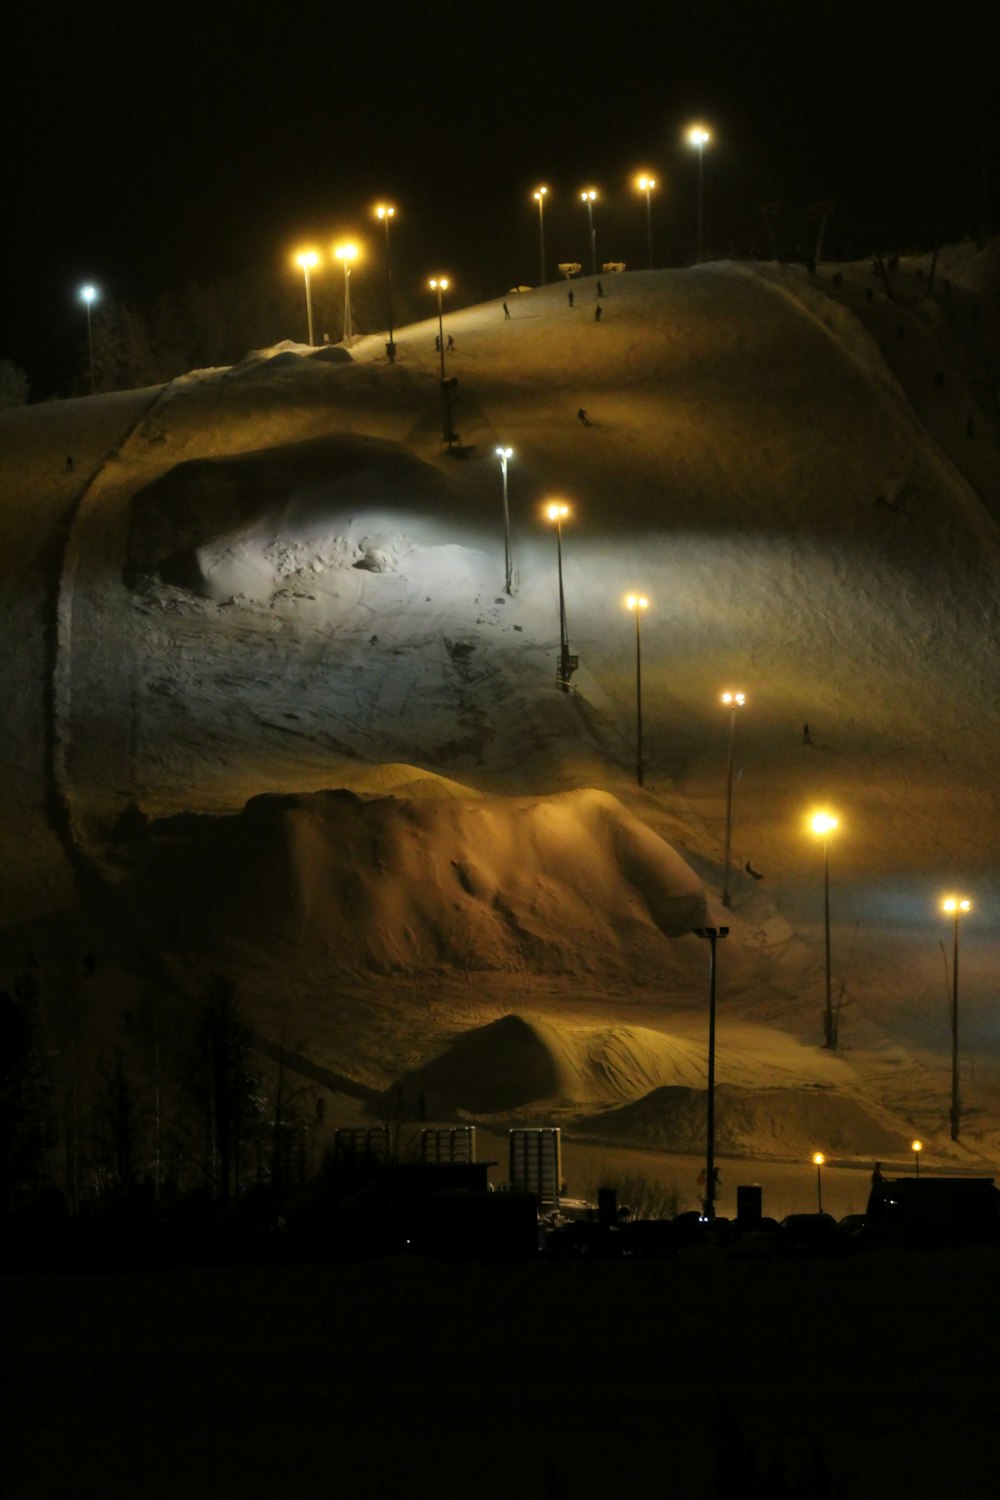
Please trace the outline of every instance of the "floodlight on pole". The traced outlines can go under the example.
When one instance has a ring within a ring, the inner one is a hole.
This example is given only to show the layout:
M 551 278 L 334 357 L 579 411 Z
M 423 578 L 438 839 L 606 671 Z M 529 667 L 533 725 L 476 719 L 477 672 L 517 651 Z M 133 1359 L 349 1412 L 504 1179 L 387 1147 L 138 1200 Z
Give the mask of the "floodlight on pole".
M 822 1186 L 821 1171 L 826 1159 L 822 1152 L 816 1151 L 812 1156 L 812 1162 L 816 1166 L 817 1180 L 817 1206 L 819 1214 L 823 1212 L 822 1199 Z
M 824 877 L 825 981 L 824 1046 L 835 1051 L 838 1045 L 837 1026 L 832 1003 L 831 956 L 829 861 L 829 835 L 839 828 L 839 819 L 827 811 L 818 811 L 811 817 L 810 826 L 812 833 L 823 840 Z
M 553 500 L 545 504 L 544 511 L 545 518 L 556 528 L 557 547 L 558 583 L 560 634 L 560 651 L 557 675 L 557 685 L 563 692 L 568 691 L 570 675 L 578 666 L 577 658 L 570 655 L 564 590 L 561 540 L 563 523 L 571 514 L 569 504 L 560 500 Z
M 644 785 L 643 738 L 641 677 L 641 632 L 640 623 L 643 612 L 648 608 L 649 600 L 644 596 L 630 593 L 625 599 L 626 607 L 635 614 L 636 680 L 636 700 L 637 748 L 636 771 L 637 783 L 640 788 Z
M 392 274 L 390 228 L 391 220 L 396 216 L 396 208 L 392 205 L 379 203 L 374 210 L 374 215 L 384 224 L 385 238 L 385 270 L 388 332 L 386 346 L 386 351 L 390 364 L 394 361 L 396 350 L 393 333 Z
M 91 394 L 95 394 L 96 390 L 92 333 L 92 319 L 91 312 L 92 304 L 99 299 L 99 291 L 94 285 L 88 283 L 80 287 L 78 295 L 85 306 L 87 325 L 89 374 Z
M 696 259 L 700 264 L 703 254 L 703 170 L 704 148 L 712 139 L 710 130 L 701 123 L 689 126 L 685 135 L 687 143 L 698 151 L 697 224 Z
M 334 257 L 342 263 L 344 270 L 344 320 L 343 341 L 346 348 L 350 348 L 353 342 L 353 331 L 351 315 L 350 280 L 352 266 L 360 254 L 358 246 L 353 241 L 334 246 Z
M 911 1149 L 914 1155 L 915 1171 L 916 1178 L 919 1179 L 920 1173 L 920 1154 L 923 1149 L 923 1142 L 918 1139 L 914 1139 L 911 1144 Z
M 533 199 L 538 203 L 540 263 L 540 285 L 545 285 L 545 253 L 544 230 L 544 202 L 549 190 L 546 186 L 541 185 L 533 193 Z
M 512 563 L 508 498 L 508 461 L 513 455 L 513 449 L 509 447 L 497 447 L 495 451 L 500 461 L 502 481 L 503 510 L 505 543 L 505 592 L 509 597 L 512 592 Z
M 714 1124 L 716 1002 L 716 953 L 717 941 L 727 938 L 730 930 L 728 926 L 694 929 L 695 933 L 710 943 L 709 986 L 709 1035 L 708 1040 L 705 1193 L 703 1205 L 703 1216 L 710 1221 L 714 1219 L 715 1210 L 716 1172 L 714 1154 L 715 1131 Z
M 959 926 L 961 917 L 971 911 L 971 901 L 967 898 L 951 894 L 942 901 L 942 911 L 953 919 L 952 1001 L 951 1009 L 952 1065 L 951 1102 L 950 1119 L 952 1141 L 958 1141 L 960 1132 L 960 1117 L 961 1113 L 959 1087 L 958 1040 L 958 983 L 959 961 Z
M 730 709 L 730 717 L 727 768 L 727 786 L 724 873 L 722 900 L 724 906 L 731 907 L 730 881 L 731 853 L 733 818 L 733 787 L 734 753 L 737 713 L 746 703 L 745 693 L 728 691 L 721 695 L 722 704 Z
M 442 276 L 435 276 L 428 279 L 428 287 L 436 293 L 439 331 L 437 340 L 440 364 L 440 382 L 442 397 L 442 440 L 450 449 L 454 438 L 451 417 L 451 390 L 446 380 L 445 341 L 443 330 L 443 296 L 450 284 L 449 278 Z
M 651 208 L 651 192 L 656 189 L 657 185 L 656 179 L 646 173 L 639 174 L 635 181 L 636 188 L 645 195 L 646 209 L 647 244 L 648 266 L 649 270 L 653 268 L 653 246 Z
M 580 200 L 587 206 L 591 261 L 591 275 L 596 277 L 596 234 L 593 221 L 593 205 L 598 196 L 597 189 L 589 188 L 580 191 Z
M 298 253 L 295 257 L 295 263 L 303 270 L 307 317 L 307 340 L 310 347 L 314 347 L 314 334 L 313 315 L 311 297 L 311 271 L 318 265 L 320 257 L 316 250 L 305 250 Z

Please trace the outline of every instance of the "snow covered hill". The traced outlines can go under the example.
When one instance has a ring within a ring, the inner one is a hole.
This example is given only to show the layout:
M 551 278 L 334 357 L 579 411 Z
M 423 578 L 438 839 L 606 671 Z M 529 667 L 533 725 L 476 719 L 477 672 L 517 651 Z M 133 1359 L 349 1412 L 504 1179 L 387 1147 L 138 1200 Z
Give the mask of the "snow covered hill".
M 375 332 L 338 360 L 292 345 L 155 389 L 2 413 L 5 839 L 3 954 L 10 973 L 32 947 L 43 969 L 75 942 L 100 943 L 114 993 L 130 1004 L 152 977 L 193 993 L 207 962 L 236 973 L 263 1040 L 281 1035 L 291 1006 L 312 1060 L 376 1093 L 454 1053 L 454 1037 L 530 1011 L 540 1110 L 565 1102 L 565 1027 L 702 1036 L 705 946 L 684 932 L 710 916 L 733 926 L 722 954 L 723 1026 L 757 1028 L 733 1088 L 768 1089 L 776 1046 L 811 1088 L 829 1060 L 818 1053 L 823 985 L 821 862 L 804 814 L 822 800 L 843 819 L 832 848 L 835 981 L 847 1046 L 835 1080 L 856 1151 L 872 1118 L 872 1154 L 916 1124 L 946 1152 L 948 1030 L 936 898 L 955 881 L 976 903 L 963 932 L 963 1054 L 977 1059 L 965 1100 L 983 1151 L 1000 1153 L 997 1000 L 1000 462 L 996 405 L 1000 275 L 996 245 L 943 252 L 928 298 L 929 260 L 903 261 L 887 294 L 868 268 L 727 265 L 605 276 L 600 301 L 592 280 L 530 291 L 444 315 L 458 444 L 443 446 L 435 319 L 401 331 L 392 367 Z M 748 693 L 736 740 L 733 909 L 720 907 L 728 720 L 718 694 L 734 686 Z M 570 648 L 581 660 L 568 695 L 555 688 L 559 627 L 555 539 L 539 510 L 550 495 L 570 502 L 562 553 Z M 805 1143 L 793 1073 L 759 1110 L 744 1108 L 736 1136 Z M 642 627 L 645 788 L 635 786 L 635 633 L 622 596 L 637 587 L 651 599 Z M 632 1139 L 652 1128 L 636 1102 L 656 1088 L 698 1086 L 638 1069 L 615 1127 Z M 508 445 L 514 589 L 506 595 L 499 444 Z M 510 1026 L 490 1042 L 493 1069 L 518 1068 L 525 1036 Z M 601 1096 L 587 1086 L 567 1108 L 583 1119 Z

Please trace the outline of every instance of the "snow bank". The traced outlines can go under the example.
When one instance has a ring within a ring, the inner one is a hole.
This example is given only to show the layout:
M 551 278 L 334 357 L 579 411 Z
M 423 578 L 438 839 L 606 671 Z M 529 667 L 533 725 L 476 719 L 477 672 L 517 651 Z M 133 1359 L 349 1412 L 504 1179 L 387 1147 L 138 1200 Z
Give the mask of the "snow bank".
M 702 885 L 680 856 L 607 793 L 583 790 L 533 799 L 405 799 L 392 796 L 367 801 L 345 790 L 253 798 L 239 817 L 213 821 L 191 850 L 181 880 L 201 914 L 203 941 L 298 954 L 321 953 L 346 972 L 506 971 L 654 977 L 663 970 L 665 938 L 679 936 L 706 920 Z

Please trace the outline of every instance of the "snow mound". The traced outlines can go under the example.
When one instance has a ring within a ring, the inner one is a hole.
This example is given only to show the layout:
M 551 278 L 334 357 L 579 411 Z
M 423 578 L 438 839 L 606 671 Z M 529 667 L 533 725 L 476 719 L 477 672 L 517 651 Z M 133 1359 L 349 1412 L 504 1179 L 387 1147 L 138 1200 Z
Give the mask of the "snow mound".
M 192 460 L 175 466 L 135 495 L 126 580 L 131 587 L 144 574 L 221 603 L 236 596 L 255 601 L 270 598 L 289 571 L 363 568 L 377 572 L 396 571 L 415 548 L 434 547 L 446 534 L 449 556 L 468 533 L 468 521 L 441 475 L 397 444 L 375 438 L 341 434 L 229 457 Z
M 409 1100 L 422 1093 L 427 1110 L 436 1118 L 449 1118 L 458 1113 L 480 1117 L 506 1113 L 534 1104 L 572 1103 L 592 1105 L 606 1100 L 634 1099 L 667 1079 L 696 1079 L 704 1075 L 703 1050 L 693 1042 L 640 1027 L 570 1027 L 548 1023 L 541 1018 L 512 1014 L 461 1035 L 433 1060 L 405 1076 L 398 1087 Z
M 853 1097 L 826 1089 L 762 1088 L 748 1089 L 722 1084 L 715 1091 L 715 1148 L 723 1153 L 798 1157 L 807 1161 L 811 1152 L 821 1148 L 827 1155 L 868 1156 L 878 1159 L 908 1154 L 910 1136 L 903 1125 L 887 1112 Z M 623 1139 L 679 1153 L 696 1153 L 705 1150 L 706 1098 L 704 1089 L 669 1086 L 656 1088 L 643 1099 L 580 1121 L 577 1127 L 582 1133 L 610 1140 Z
M 186 849 L 184 873 L 170 872 L 191 893 L 206 941 L 268 951 L 324 954 L 335 967 L 346 972 L 506 971 L 663 977 L 667 938 L 679 936 L 705 921 L 705 895 L 699 880 L 677 853 L 608 794 L 587 789 L 538 798 L 490 799 L 386 797 L 366 801 L 347 790 L 254 797 L 238 817 L 197 821 L 210 827 Z
M 424 799 L 458 798 L 479 799 L 483 794 L 471 786 L 440 775 L 403 763 L 366 765 L 351 769 L 341 768 L 337 776 L 338 789 L 349 790 L 362 797 L 378 797 L 391 796 Z

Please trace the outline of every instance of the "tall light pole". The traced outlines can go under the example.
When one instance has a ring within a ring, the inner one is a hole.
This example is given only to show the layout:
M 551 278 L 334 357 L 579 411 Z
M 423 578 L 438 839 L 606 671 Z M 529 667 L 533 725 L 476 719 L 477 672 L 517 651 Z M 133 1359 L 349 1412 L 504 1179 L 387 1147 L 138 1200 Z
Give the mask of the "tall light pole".
M 825 1161 L 824 1153 L 816 1151 L 812 1156 L 812 1161 L 816 1167 L 817 1183 L 817 1210 L 821 1215 L 823 1211 L 822 1200 L 822 1186 L 821 1171 Z
M 715 1207 L 716 1177 L 714 1153 L 715 1033 L 716 1025 L 716 942 L 727 937 L 730 930 L 728 926 L 697 928 L 694 933 L 710 942 L 709 981 L 709 1025 L 707 1093 L 706 1145 L 705 1194 L 703 1205 L 703 1216 L 710 1221 L 714 1219 Z
M 295 263 L 303 270 L 307 317 L 307 340 L 310 347 L 314 347 L 314 338 L 313 315 L 311 297 L 311 285 L 310 272 L 319 264 L 319 254 L 314 250 L 305 250 L 296 255 Z
M 721 702 L 730 709 L 730 717 L 727 764 L 727 786 L 724 873 L 724 882 L 722 896 L 723 905 L 727 908 L 731 908 L 730 879 L 732 831 L 733 823 L 733 788 L 734 750 L 737 714 L 739 709 L 745 706 L 746 700 L 744 692 L 726 692 L 722 694 Z
M 565 501 L 554 500 L 547 503 L 544 510 L 545 518 L 555 526 L 557 541 L 558 584 L 560 629 L 560 651 L 557 675 L 557 685 L 563 692 L 568 691 L 570 676 L 579 663 L 576 657 L 570 655 L 563 578 L 561 535 L 563 521 L 570 516 L 570 507 Z
M 349 349 L 353 342 L 353 332 L 351 315 L 350 284 L 351 271 L 353 263 L 359 257 L 359 250 L 356 244 L 349 242 L 334 246 L 334 257 L 342 263 L 344 270 L 344 317 L 343 340 L 345 347 Z
M 378 204 L 374 211 L 376 217 L 384 224 L 385 238 L 385 269 L 388 331 L 386 346 L 386 352 L 390 363 L 394 362 L 396 348 L 393 336 L 392 273 L 391 254 L 390 223 L 396 213 L 395 207 L 387 204 Z
M 449 278 L 442 276 L 429 278 L 428 285 L 431 290 L 436 292 L 439 328 L 438 345 L 440 364 L 440 382 L 442 398 L 442 440 L 450 449 L 453 439 L 453 433 L 451 417 L 451 391 L 446 379 L 445 348 L 445 340 L 443 330 L 443 295 L 450 285 Z
M 503 510 L 505 539 L 505 592 L 509 597 L 512 592 L 512 566 L 508 496 L 508 461 L 513 455 L 513 450 L 508 447 L 497 447 L 495 451 L 500 461 L 502 480 Z
M 447 277 L 437 276 L 429 279 L 428 284 L 429 288 L 436 293 L 439 328 L 438 341 L 440 361 L 440 379 L 443 385 L 446 377 L 445 358 L 445 345 L 443 331 L 443 295 L 450 285 Z
M 697 223 L 696 259 L 700 264 L 703 254 L 703 170 L 704 148 L 712 139 L 710 130 L 702 124 L 694 124 L 687 129 L 686 136 L 687 143 L 695 148 L 698 153 Z
M 644 786 L 641 674 L 641 634 L 640 623 L 643 612 L 647 609 L 649 601 L 646 597 L 631 593 L 626 599 L 626 607 L 635 614 L 636 676 L 636 702 L 637 748 L 636 773 L 638 787 Z
M 942 901 L 942 911 L 953 918 L 952 1004 L 951 1010 L 952 1061 L 951 1112 L 951 1140 L 958 1141 L 960 1132 L 960 1113 L 958 1050 L 958 983 L 959 961 L 959 932 L 960 918 L 971 910 L 971 902 L 967 897 L 949 896 Z
M 596 235 L 593 222 L 593 205 L 598 195 L 596 189 L 591 188 L 580 191 L 580 199 L 587 207 L 590 244 L 591 270 L 592 276 L 596 276 Z
M 87 327 L 89 374 L 91 395 L 95 394 L 96 390 L 92 334 L 92 323 L 91 308 L 93 303 L 98 300 L 99 294 L 97 288 L 91 284 L 85 284 L 79 288 L 79 298 L 85 304 Z
M 914 1155 L 915 1171 L 915 1176 L 919 1181 L 920 1171 L 920 1154 L 923 1148 L 923 1142 L 915 1138 L 911 1144 L 911 1149 Z
M 636 188 L 645 195 L 646 207 L 647 252 L 649 269 L 653 269 L 653 246 L 651 208 L 651 193 L 657 186 L 656 180 L 652 176 L 645 174 L 640 174 L 636 179 Z
M 835 1051 L 838 1044 L 837 1026 L 832 1003 L 830 909 L 829 864 L 829 835 L 837 829 L 840 823 L 837 817 L 825 811 L 819 811 L 813 815 L 810 823 L 811 831 L 823 840 L 824 878 L 825 983 L 824 1046 Z
M 544 231 L 544 201 L 549 189 L 542 184 L 534 191 L 533 196 L 538 205 L 540 261 L 540 285 L 545 285 L 545 254 Z

